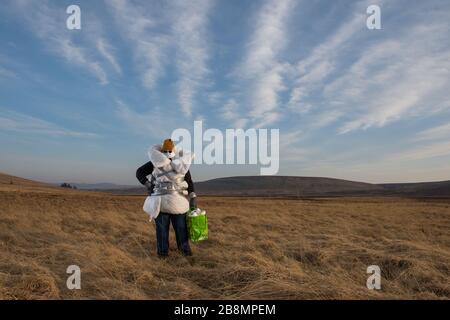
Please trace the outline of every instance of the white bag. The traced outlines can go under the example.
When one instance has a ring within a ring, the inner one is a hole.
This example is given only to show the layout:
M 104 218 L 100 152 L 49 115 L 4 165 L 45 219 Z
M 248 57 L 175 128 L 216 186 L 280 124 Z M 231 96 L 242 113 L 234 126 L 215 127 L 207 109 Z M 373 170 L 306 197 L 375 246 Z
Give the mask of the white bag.
M 148 196 L 145 201 L 143 206 L 143 210 L 150 216 L 150 221 L 152 221 L 152 219 L 156 219 L 159 214 L 161 205 L 161 197 L 157 196 L 153 196 L 153 197 Z

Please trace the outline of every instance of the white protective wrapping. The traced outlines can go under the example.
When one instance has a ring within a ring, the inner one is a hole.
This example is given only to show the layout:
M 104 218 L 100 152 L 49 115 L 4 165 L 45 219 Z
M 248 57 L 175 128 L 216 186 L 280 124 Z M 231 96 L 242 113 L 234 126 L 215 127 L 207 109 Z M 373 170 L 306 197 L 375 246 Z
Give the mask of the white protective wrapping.
M 155 145 L 150 149 L 148 153 L 150 160 L 154 166 L 153 176 L 159 181 L 163 182 L 168 181 L 172 181 L 184 176 L 188 171 L 194 157 L 193 153 L 187 151 L 179 150 L 175 147 L 175 157 L 171 160 L 160 151 L 161 145 Z M 163 195 L 153 195 L 147 197 L 144 203 L 143 209 L 150 217 L 150 221 L 158 216 L 159 212 L 164 212 L 174 214 L 185 214 L 189 209 L 189 202 L 186 196 L 177 192 Z M 168 174 L 158 177 L 158 174 L 169 171 L 174 170 Z M 184 180 L 183 186 L 187 188 L 187 184 Z

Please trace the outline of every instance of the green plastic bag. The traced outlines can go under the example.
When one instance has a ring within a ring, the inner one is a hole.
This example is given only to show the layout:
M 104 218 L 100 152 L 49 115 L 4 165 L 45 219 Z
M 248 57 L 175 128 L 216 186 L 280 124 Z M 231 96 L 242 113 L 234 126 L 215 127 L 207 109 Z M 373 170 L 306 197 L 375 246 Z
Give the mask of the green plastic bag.
M 198 209 L 194 210 L 189 210 L 186 215 L 188 232 L 189 234 L 189 239 L 194 242 L 197 242 L 208 239 L 208 226 L 206 212 L 203 210 Z

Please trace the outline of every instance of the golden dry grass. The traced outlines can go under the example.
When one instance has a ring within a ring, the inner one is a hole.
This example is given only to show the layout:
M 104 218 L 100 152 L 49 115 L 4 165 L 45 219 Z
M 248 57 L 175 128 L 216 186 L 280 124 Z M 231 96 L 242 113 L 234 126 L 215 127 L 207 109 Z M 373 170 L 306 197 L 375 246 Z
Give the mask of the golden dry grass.
M 144 198 L 137 196 L 122 196 L 47 187 L 43 185 L 13 185 L 4 182 L 0 187 L 0 299 L 79 299 L 280 299 L 425 299 L 450 298 L 450 200 L 420 200 L 396 198 L 341 198 L 292 200 L 276 199 L 204 197 L 199 199 L 199 205 L 208 211 L 210 227 L 210 240 L 192 245 L 195 257 L 185 258 L 177 252 L 172 228 L 171 233 L 171 256 L 165 260 L 159 260 L 155 253 L 155 229 L 141 209 Z M 366 288 L 366 267 L 372 264 L 380 265 L 383 275 L 381 291 L 371 291 Z M 66 287 L 66 267 L 73 264 L 80 266 L 82 273 L 82 289 L 70 291 Z

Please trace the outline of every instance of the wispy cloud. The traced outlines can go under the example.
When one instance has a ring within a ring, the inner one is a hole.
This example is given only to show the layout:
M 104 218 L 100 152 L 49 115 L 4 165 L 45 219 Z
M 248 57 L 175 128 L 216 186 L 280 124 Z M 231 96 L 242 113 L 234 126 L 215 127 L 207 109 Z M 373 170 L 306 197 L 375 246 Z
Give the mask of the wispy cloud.
M 142 5 L 121 0 L 106 1 L 112 9 L 118 23 L 124 31 L 125 38 L 132 43 L 138 68 L 142 74 L 143 85 L 147 88 L 153 90 L 160 79 L 167 75 L 168 61 L 174 61 L 177 72 L 177 98 L 182 111 L 187 116 L 191 116 L 196 96 L 199 89 L 205 87 L 205 79 L 209 72 L 207 62 L 209 57 L 207 24 L 212 2 L 208 0 L 185 1 L 181 0 L 172 1 L 152 11 Z
M 421 131 L 421 132 L 417 133 L 416 138 L 417 141 L 432 140 L 442 139 L 444 138 L 450 140 L 450 123 L 448 123 L 436 127 Z
M 15 72 L 1 66 L 0 67 L 0 79 L 5 78 L 17 78 L 17 74 Z
M 142 76 L 142 84 L 148 89 L 153 89 L 159 80 L 164 74 L 165 67 L 168 61 L 167 55 L 167 51 L 170 40 L 170 34 L 161 27 L 161 20 L 155 17 L 155 10 L 124 0 L 111 0 L 104 3 L 111 8 L 120 30 L 123 32 L 123 36 L 132 44 L 135 57 L 137 64 L 137 68 Z
M 394 161 L 407 161 L 427 159 L 432 158 L 450 155 L 450 142 L 446 141 L 447 142 L 442 142 L 421 146 L 416 147 L 403 151 L 395 153 L 386 157 L 387 160 Z
M 107 41 L 107 40 L 103 38 L 99 38 L 96 43 L 97 47 L 97 48 L 100 53 L 111 65 L 118 74 L 122 74 L 122 70 L 113 52 L 114 49 L 112 47 Z
M 92 61 L 88 58 L 86 54 L 86 50 L 78 46 L 74 45 L 72 41 L 67 39 L 61 38 L 55 39 L 55 42 L 57 42 L 57 45 L 55 45 L 54 50 L 58 52 L 62 56 L 70 63 L 74 63 L 83 67 L 87 68 L 92 74 L 96 76 L 101 84 L 104 85 L 108 83 L 108 78 L 106 73 L 103 68 L 98 61 Z
M 311 93 L 323 86 L 325 80 L 336 68 L 341 52 L 349 41 L 351 41 L 353 36 L 365 28 L 365 15 L 363 14 L 362 7 L 358 6 L 358 8 L 348 21 L 345 21 L 343 25 L 339 27 L 337 31 L 331 35 L 325 41 L 321 43 L 306 57 L 298 62 L 295 68 L 297 75 L 294 86 L 290 93 L 290 98 L 287 106 L 293 111 L 302 113 L 310 110 L 311 106 L 309 97 Z
M 420 27 L 412 31 L 410 36 L 390 43 L 378 44 L 381 49 L 371 48 L 365 54 L 363 58 L 352 66 L 351 71 L 341 79 L 337 80 L 339 84 L 334 83 L 330 84 L 330 95 L 341 100 L 348 105 L 359 105 L 354 114 L 354 119 L 348 121 L 341 126 L 339 133 L 345 133 L 359 129 L 366 129 L 372 127 L 381 127 L 394 121 L 421 114 L 430 112 L 433 106 L 443 99 L 447 99 L 450 95 L 447 89 L 450 85 L 449 69 L 450 65 L 450 48 L 446 48 L 443 52 L 435 52 L 436 44 L 442 43 L 442 36 L 436 36 L 429 32 L 423 33 Z M 364 87 L 357 83 L 367 83 Z M 349 87 L 349 83 L 357 84 Z M 347 88 L 342 87 L 347 83 Z
M 199 88 L 205 87 L 205 78 L 209 72 L 207 65 L 208 57 L 209 59 L 207 29 L 208 15 L 212 6 L 212 2 L 208 0 L 198 0 L 192 1 L 176 0 L 173 9 L 173 40 L 176 45 L 176 63 L 179 74 L 178 87 L 178 100 L 181 106 L 182 110 L 187 116 L 191 116 L 196 95 Z
M 5 131 L 9 131 L 33 134 L 39 134 L 53 136 L 83 138 L 92 138 L 99 137 L 99 135 L 94 133 L 76 131 L 67 129 L 50 122 L 35 117 L 5 109 L 2 108 L 0 118 L 0 130 Z
M 296 67 L 298 75 L 290 95 L 288 106 L 291 111 L 302 114 L 313 112 L 320 117 L 327 114 L 325 124 L 340 120 L 338 133 L 343 134 L 362 129 L 380 128 L 390 123 L 412 117 L 439 111 L 446 107 L 442 101 L 449 101 L 450 95 L 447 89 L 450 85 L 450 45 L 444 31 L 450 28 L 440 10 L 433 10 L 422 16 L 416 16 L 412 23 L 390 25 L 390 29 L 395 27 L 395 31 L 370 31 L 365 26 L 365 7 L 368 1 L 362 1 L 354 7 L 354 14 L 323 42 L 316 46 L 307 57 L 299 61 Z M 385 1 L 377 1 L 383 8 L 383 16 L 387 16 L 392 12 L 398 12 L 399 6 L 394 4 L 384 5 Z
M 108 84 L 108 79 L 107 74 L 100 62 L 96 57 L 91 48 L 84 46 L 80 43 L 75 43 L 74 35 L 77 31 L 68 31 L 65 24 L 66 13 L 59 7 L 52 6 L 48 1 L 42 1 L 36 2 L 28 0 L 14 2 L 18 13 L 22 14 L 30 29 L 45 45 L 47 49 L 63 58 L 71 64 L 74 64 L 86 70 L 96 77 L 102 85 Z M 86 31 L 85 35 L 97 38 L 99 36 Z
M 276 109 L 279 103 L 279 93 L 286 89 L 283 80 L 283 76 L 289 65 L 280 61 L 279 55 L 286 46 L 288 42 L 288 35 L 286 29 L 286 22 L 295 3 L 290 0 L 268 0 L 258 14 L 255 29 L 251 39 L 248 44 L 244 58 L 235 73 L 242 79 L 249 82 L 250 102 L 251 109 L 249 115 L 261 126 L 268 125 L 279 119 L 280 114 Z
M 221 112 L 222 118 L 231 123 L 232 123 L 233 128 L 245 128 L 246 124 L 248 123 L 248 119 L 246 118 L 241 117 L 239 111 L 239 106 L 238 102 L 234 99 L 230 98 L 225 104 L 222 108 Z
M 154 107 L 151 111 L 138 112 L 129 105 L 120 99 L 116 99 L 115 102 L 116 106 L 115 110 L 115 114 L 126 126 L 134 134 L 148 137 L 161 139 L 161 137 L 169 137 L 173 130 L 177 128 L 181 128 L 185 127 L 185 123 L 181 119 L 170 112 L 162 108 Z
M 304 133 L 303 129 L 295 129 L 287 132 L 283 131 L 282 130 L 280 137 L 280 148 L 285 150 L 290 148 L 296 142 L 301 139 L 304 134 Z

